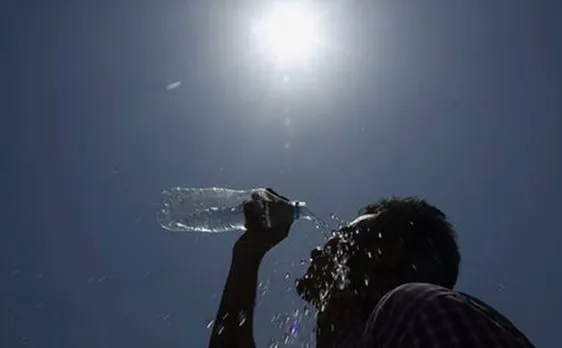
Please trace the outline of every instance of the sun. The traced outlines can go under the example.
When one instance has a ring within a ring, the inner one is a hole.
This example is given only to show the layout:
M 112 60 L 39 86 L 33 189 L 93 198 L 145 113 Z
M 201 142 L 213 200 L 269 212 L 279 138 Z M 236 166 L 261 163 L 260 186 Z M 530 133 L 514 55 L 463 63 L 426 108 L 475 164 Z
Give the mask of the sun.
M 312 10 L 303 3 L 295 2 L 284 2 L 274 4 L 273 9 L 260 20 L 253 21 L 252 30 L 253 34 L 259 46 L 259 51 L 267 55 L 272 59 L 282 64 L 290 64 L 310 58 L 319 45 L 321 34 L 319 17 Z

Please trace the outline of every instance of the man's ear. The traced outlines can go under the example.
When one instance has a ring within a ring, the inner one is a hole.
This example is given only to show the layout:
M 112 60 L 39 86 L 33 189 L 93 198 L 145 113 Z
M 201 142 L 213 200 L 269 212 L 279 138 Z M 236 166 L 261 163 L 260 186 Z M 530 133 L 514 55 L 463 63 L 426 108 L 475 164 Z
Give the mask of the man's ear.
M 401 265 L 402 265 L 406 256 L 406 246 L 402 239 L 388 245 L 379 247 L 374 251 L 376 260 L 376 264 L 375 268 L 386 269 L 395 269 Z

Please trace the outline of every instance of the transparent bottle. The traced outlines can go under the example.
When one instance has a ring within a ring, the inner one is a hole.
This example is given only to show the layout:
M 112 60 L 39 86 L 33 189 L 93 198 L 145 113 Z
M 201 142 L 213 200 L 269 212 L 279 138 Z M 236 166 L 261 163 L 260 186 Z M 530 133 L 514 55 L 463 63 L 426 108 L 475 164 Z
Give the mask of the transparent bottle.
M 186 188 L 174 187 L 162 191 L 161 207 L 157 214 L 159 224 L 165 229 L 171 231 L 185 231 L 214 233 L 235 230 L 241 231 L 245 230 L 245 219 L 243 209 L 244 202 L 253 199 L 261 199 L 265 201 L 277 199 L 264 188 L 245 190 L 238 190 L 222 188 Z M 294 201 L 289 203 L 294 206 L 294 218 L 318 221 L 316 217 L 308 210 L 304 202 Z M 271 223 L 268 216 L 265 216 L 267 223 Z

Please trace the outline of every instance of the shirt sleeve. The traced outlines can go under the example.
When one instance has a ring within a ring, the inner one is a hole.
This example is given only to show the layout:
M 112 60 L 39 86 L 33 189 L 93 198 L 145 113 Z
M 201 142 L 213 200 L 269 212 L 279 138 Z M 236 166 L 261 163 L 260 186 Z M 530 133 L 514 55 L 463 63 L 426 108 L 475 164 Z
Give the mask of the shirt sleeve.
M 487 305 L 468 296 L 445 288 L 429 284 L 412 283 L 401 286 L 385 296 L 379 303 L 368 322 L 363 337 L 363 347 L 410 347 L 414 348 L 437 347 L 466 348 L 471 347 L 507 347 L 522 348 L 533 347 L 529 341 L 509 320 Z

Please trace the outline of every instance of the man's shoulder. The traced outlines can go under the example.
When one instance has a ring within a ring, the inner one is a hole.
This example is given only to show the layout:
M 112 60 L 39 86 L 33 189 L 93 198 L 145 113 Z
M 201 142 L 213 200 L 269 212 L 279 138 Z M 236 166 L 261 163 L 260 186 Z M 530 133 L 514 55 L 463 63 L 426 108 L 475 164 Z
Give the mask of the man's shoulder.
M 438 285 L 427 283 L 406 283 L 395 288 L 386 294 L 377 305 L 377 309 L 387 306 L 400 304 L 423 303 L 430 300 L 449 295 L 455 295 L 460 294 L 455 291 Z
M 458 293 L 452 290 L 434 284 L 426 283 L 406 283 L 395 288 L 382 297 L 373 311 L 368 322 L 368 326 L 376 326 L 380 328 L 382 326 L 397 325 L 401 326 L 420 313 L 426 303 L 451 296 L 455 297 Z
M 387 293 L 378 303 L 368 321 L 363 338 L 370 342 L 372 347 L 385 346 L 382 342 L 403 343 L 408 340 L 407 335 L 415 336 L 416 341 L 428 336 L 443 343 L 452 341 L 467 342 L 475 339 L 474 344 L 485 342 L 498 342 L 499 338 L 515 342 L 517 347 L 528 347 L 532 346 L 523 334 L 506 318 L 486 303 L 466 294 L 436 285 L 425 283 L 408 283 L 400 286 Z M 488 337 L 490 332 L 494 333 L 493 337 Z M 439 331 L 440 336 L 434 335 Z
M 433 310 L 436 306 L 445 308 L 448 307 L 468 307 L 480 309 L 484 314 L 508 320 L 491 306 L 483 301 L 468 294 L 433 284 L 427 283 L 407 283 L 397 287 L 386 294 L 378 303 L 373 312 L 373 316 L 379 316 L 393 312 L 392 318 L 396 319 L 396 314 L 404 312 L 408 312 L 410 318 L 412 318 L 411 314 L 419 314 L 423 308 L 431 307 Z

